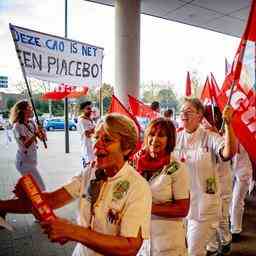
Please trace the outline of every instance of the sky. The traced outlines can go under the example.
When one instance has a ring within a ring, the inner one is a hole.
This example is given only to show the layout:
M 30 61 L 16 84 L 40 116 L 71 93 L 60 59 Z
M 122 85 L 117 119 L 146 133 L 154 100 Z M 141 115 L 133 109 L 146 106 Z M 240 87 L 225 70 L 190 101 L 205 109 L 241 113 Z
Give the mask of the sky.
M 184 93 L 186 74 L 187 71 L 197 70 L 203 83 L 208 75 L 212 71 L 220 87 L 224 78 L 224 60 L 226 56 L 231 63 L 239 43 L 239 39 L 233 37 L 210 31 L 145 15 L 141 15 L 141 83 L 163 83 L 174 84 L 176 93 L 180 95 Z M 14 89 L 13 84 L 22 81 L 22 76 L 11 35 L 9 28 L 9 23 L 19 26 L 46 33 L 60 36 L 64 36 L 64 0 L 0 0 L 0 76 L 5 75 L 9 77 L 9 91 Z M 105 6 L 82 0 L 73 0 L 68 2 L 68 38 L 99 46 L 104 48 L 103 77 L 103 82 L 114 85 L 114 53 L 115 20 L 113 7 Z

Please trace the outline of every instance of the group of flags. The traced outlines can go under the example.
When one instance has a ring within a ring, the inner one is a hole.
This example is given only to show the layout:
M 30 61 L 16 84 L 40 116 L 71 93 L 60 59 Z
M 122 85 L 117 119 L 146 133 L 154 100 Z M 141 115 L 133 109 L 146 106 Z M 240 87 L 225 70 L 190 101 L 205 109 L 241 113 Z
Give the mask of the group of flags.
M 226 61 L 226 76 L 221 90 L 218 86 L 215 78 L 212 72 L 207 78 L 202 91 L 200 98 L 205 105 L 218 106 L 222 112 L 226 104 L 231 105 L 234 110 L 234 115 L 231 124 L 239 141 L 245 148 L 253 160 L 256 161 L 256 77 L 256 29 L 254 29 L 254 24 L 256 24 L 256 0 L 253 0 L 252 3 L 246 27 L 231 67 L 228 66 L 228 62 Z M 140 128 L 135 116 L 146 116 L 150 119 L 152 119 L 158 115 L 147 106 L 136 98 L 129 96 L 129 100 L 130 110 L 126 109 L 117 98 L 113 95 L 109 112 L 117 112 L 125 114 L 134 120 L 139 130 Z M 192 96 L 191 80 L 189 72 L 187 72 L 187 75 L 185 91 L 185 96 Z
M 122 114 L 128 117 L 133 120 L 135 124 L 137 129 L 137 134 L 138 132 L 139 136 L 142 129 L 138 121 L 138 118 L 146 118 L 150 120 L 157 118 L 159 115 L 159 113 L 153 110 L 148 106 L 141 101 L 134 97 L 130 95 L 128 95 L 129 108 L 126 108 L 115 95 L 112 95 L 111 102 L 108 111 L 108 113 L 117 113 Z
M 234 113 L 232 124 L 235 134 L 239 141 L 245 148 L 253 160 L 256 161 L 256 146 L 255 148 L 256 140 L 256 32 L 255 28 L 256 20 L 256 0 L 253 0 L 252 3 L 246 27 L 231 67 L 230 67 L 226 59 L 225 72 L 226 76 L 221 89 L 220 90 L 212 73 L 211 73 L 210 78 L 207 78 L 200 98 L 205 105 L 211 105 L 218 106 L 222 112 L 226 104 L 232 105 Z M 186 86 L 186 93 L 187 91 L 187 84 Z

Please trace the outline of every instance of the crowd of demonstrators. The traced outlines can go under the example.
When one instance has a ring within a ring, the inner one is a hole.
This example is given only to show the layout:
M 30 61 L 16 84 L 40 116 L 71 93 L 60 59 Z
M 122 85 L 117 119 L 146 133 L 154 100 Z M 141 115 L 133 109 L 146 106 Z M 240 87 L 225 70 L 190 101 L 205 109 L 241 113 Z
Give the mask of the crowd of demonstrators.
M 60 208 L 75 199 L 79 199 L 79 215 L 78 224 L 73 224 L 67 220 L 58 218 L 53 221 L 41 224 L 51 241 L 62 243 L 69 241 L 78 241 L 73 256 L 92 255 L 136 255 L 144 241 L 150 239 L 150 251 L 141 249 L 138 255 L 149 256 L 184 256 L 227 255 L 231 249 L 231 241 L 238 241 L 241 232 L 245 198 L 252 176 L 252 167 L 245 149 L 237 143 L 231 124 L 234 109 L 227 105 L 222 112 L 215 108 L 213 118 L 212 107 L 206 109 L 198 98 L 185 98 L 180 114 L 182 128 L 178 132 L 172 119 L 172 110 L 165 111 L 164 116 L 151 120 L 145 131 L 142 148 L 133 157 L 133 168 L 128 162 L 134 152 L 138 137 L 133 121 L 123 115 L 108 114 L 95 126 L 92 117 L 92 104 L 89 100 L 80 104 L 82 113 L 78 120 L 77 127 L 81 137 L 83 171 L 64 186 L 52 192 L 44 192 L 44 196 L 53 209 Z M 32 122 L 31 118 L 33 113 L 28 101 L 22 101 L 15 104 L 10 117 L 18 147 L 16 163 L 17 169 L 22 175 L 30 170 L 43 190 L 45 187 L 37 169 L 37 139 L 45 139 L 45 133 Z M 19 198 L 0 202 L 0 217 L 9 212 L 22 213 L 31 212 L 31 206 L 26 200 Z M 151 107 L 154 111 L 160 112 L 159 102 L 152 102 Z M 223 135 L 220 131 L 222 117 L 225 122 Z M 183 226 L 186 218 L 186 228 Z M 231 223 L 231 230 L 229 226 L 229 218 Z
M 95 127 L 95 123 L 91 117 L 92 113 L 92 102 L 90 101 L 86 101 L 82 103 L 81 102 L 80 107 L 81 115 L 79 116 L 77 124 L 77 129 L 80 135 L 81 147 L 81 159 L 82 167 L 85 168 L 94 158 L 92 140 L 92 136 L 94 132 Z
M 167 255 L 174 256 L 182 256 L 187 255 L 187 251 L 185 239 L 185 230 L 183 222 L 183 218 L 187 215 L 189 207 L 189 181 L 187 169 L 184 164 L 173 157 L 172 154 L 176 141 L 176 133 L 175 128 L 171 121 L 162 118 L 158 118 L 150 122 L 145 132 L 144 139 L 143 149 L 138 152 L 135 156 L 136 169 L 148 180 L 151 189 L 153 202 L 152 205 L 151 230 L 151 251 L 150 255 L 155 256 Z
M 177 145 L 174 152 L 176 157 L 185 163 L 189 169 L 190 179 L 190 209 L 187 218 L 187 231 L 188 251 L 189 255 L 193 256 L 206 255 L 206 245 L 215 234 L 216 228 L 219 224 L 219 216 L 221 209 L 220 187 L 218 175 L 216 171 L 218 166 L 216 159 L 219 161 L 226 161 L 232 158 L 236 151 L 236 141 L 233 130 L 230 124 L 232 118 L 233 110 L 227 105 L 223 112 L 223 117 L 225 121 L 225 131 L 224 138 L 217 134 L 201 127 L 200 124 L 203 118 L 204 108 L 200 100 L 193 98 L 186 98 L 181 110 L 181 119 L 184 129 L 177 133 Z
M 136 255 L 142 244 L 143 240 L 149 238 L 150 228 L 151 203 L 152 201 L 150 189 L 146 181 L 127 161 L 128 158 L 135 148 L 137 137 L 136 130 L 133 122 L 129 119 L 121 115 L 113 114 L 109 114 L 96 126 L 94 150 L 96 158 L 94 163 L 90 165 L 79 175 L 75 177 L 68 183 L 64 186 L 52 192 L 44 193 L 44 196 L 52 208 L 55 209 L 63 206 L 75 199 L 79 199 L 79 215 L 78 224 L 75 224 L 65 219 L 58 218 L 49 222 L 40 223 L 51 241 L 63 243 L 67 241 L 74 241 L 78 242 L 73 254 L 74 256 L 97 255 Z M 31 212 L 31 205 L 22 199 L 11 199 L 13 200 L 0 201 L 0 212 L 4 211 L 9 212 L 22 213 Z
M 41 127 L 36 126 L 32 118 L 33 114 L 32 108 L 28 101 L 22 100 L 16 103 L 12 108 L 10 114 L 10 123 L 12 124 L 13 128 L 14 137 L 17 143 L 18 149 L 17 147 L 16 159 L 15 163 L 17 171 L 22 175 L 24 175 L 30 172 L 36 180 L 39 186 L 43 190 L 45 190 L 45 185 L 41 176 L 37 168 L 37 150 L 38 146 L 37 143 L 37 139 L 42 140 L 46 140 L 46 135 L 44 131 Z

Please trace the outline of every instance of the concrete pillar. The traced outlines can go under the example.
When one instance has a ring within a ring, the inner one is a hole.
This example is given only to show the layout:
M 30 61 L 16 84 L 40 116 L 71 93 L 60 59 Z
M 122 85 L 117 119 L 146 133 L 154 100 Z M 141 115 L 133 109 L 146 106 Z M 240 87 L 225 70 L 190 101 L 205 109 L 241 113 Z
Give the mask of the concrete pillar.
M 115 83 L 114 88 L 115 94 L 121 101 L 124 105 L 127 105 L 128 101 L 127 95 L 129 94 L 138 97 L 139 95 L 140 67 L 140 0 L 116 0 L 115 3 Z

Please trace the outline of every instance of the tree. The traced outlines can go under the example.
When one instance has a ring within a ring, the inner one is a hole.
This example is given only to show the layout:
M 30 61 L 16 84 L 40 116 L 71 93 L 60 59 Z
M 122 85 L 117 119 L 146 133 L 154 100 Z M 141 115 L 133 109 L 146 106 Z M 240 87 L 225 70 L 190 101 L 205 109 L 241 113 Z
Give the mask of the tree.
M 101 86 L 102 100 L 103 107 L 102 105 L 103 115 L 107 113 L 109 106 L 111 102 L 112 94 L 113 96 L 114 91 L 113 87 L 109 84 L 103 83 L 102 88 Z
M 159 96 L 159 102 L 162 108 L 166 109 L 168 108 L 172 108 L 177 109 L 178 104 L 177 97 L 174 92 L 171 88 L 167 89 L 161 89 L 158 94 Z

